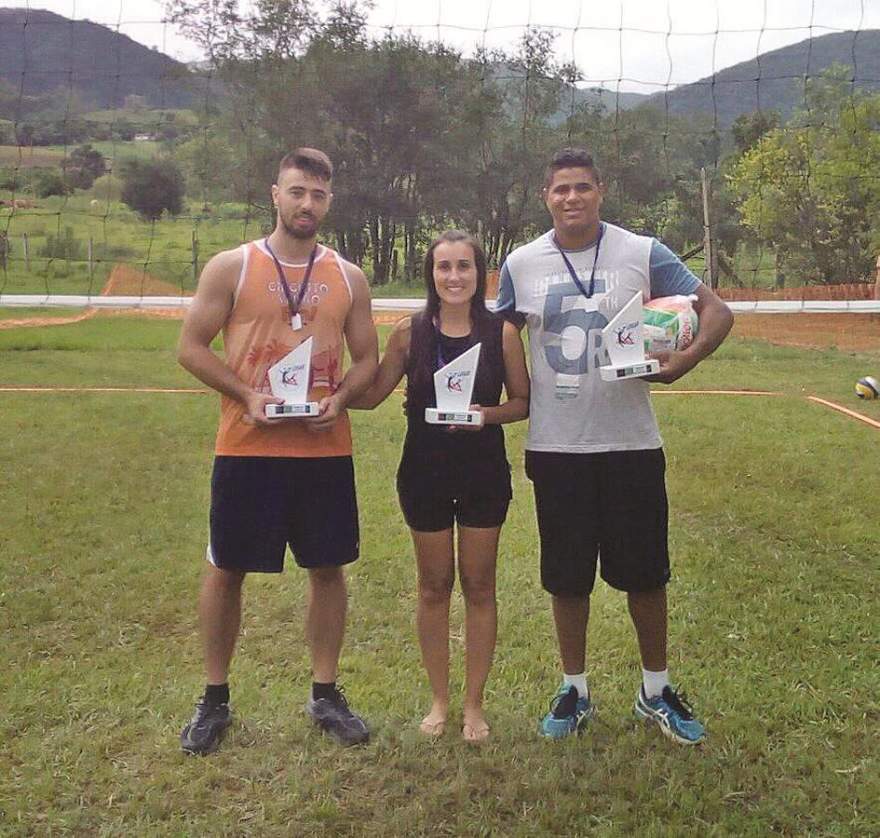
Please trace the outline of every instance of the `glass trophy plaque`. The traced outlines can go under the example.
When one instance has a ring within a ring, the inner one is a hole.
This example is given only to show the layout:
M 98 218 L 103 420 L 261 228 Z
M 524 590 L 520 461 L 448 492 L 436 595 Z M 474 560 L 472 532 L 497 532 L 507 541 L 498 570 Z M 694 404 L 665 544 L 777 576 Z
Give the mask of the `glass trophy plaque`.
M 434 424 L 478 426 L 482 424 L 482 412 L 470 410 L 471 400 L 480 352 L 481 344 L 477 343 L 457 358 L 434 372 L 434 383 L 437 408 L 425 408 L 425 418 L 427 423 Z
M 307 402 L 310 379 L 311 353 L 313 338 L 309 337 L 269 369 L 268 373 L 272 395 L 285 400 L 282 404 L 273 403 L 265 405 L 265 415 L 270 418 L 292 418 L 318 416 L 320 411 L 317 402 Z
M 602 330 L 603 344 L 608 353 L 610 364 L 600 367 L 600 375 L 603 381 L 616 381 L 652 375 L 659 372 L 659 360 L 645 358 L 642 297 L 639 291 L 611 320 Z

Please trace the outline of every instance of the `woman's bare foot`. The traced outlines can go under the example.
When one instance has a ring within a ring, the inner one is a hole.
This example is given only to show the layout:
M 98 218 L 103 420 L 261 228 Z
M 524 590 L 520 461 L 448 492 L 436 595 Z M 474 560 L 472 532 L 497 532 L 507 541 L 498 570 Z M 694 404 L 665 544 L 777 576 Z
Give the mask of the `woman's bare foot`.
M 463 712 L 464 721 L 462 729 L 462 734 L 465 741 L 473 743 L 480 743 L 484 742 L 489 738 L 490 732 L 489 726 L 484 716 L 481 708 L 466 709 Z
M 440 737 L 445 731 L 447 716 L 447 707 L 441 705 L 435 704 L 429 713 L 420 724 L 419 729 L 422 734 L 432 737 Z

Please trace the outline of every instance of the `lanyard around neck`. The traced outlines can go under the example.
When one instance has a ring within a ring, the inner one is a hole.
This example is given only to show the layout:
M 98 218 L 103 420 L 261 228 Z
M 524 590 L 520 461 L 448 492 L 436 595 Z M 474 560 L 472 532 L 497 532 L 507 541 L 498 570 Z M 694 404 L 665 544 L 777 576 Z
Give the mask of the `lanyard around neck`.
M 574 268 L 558 241 L 554 232 L 552 238 L 554 244 L 558 250 L 567 268 L 570 275 L 580 292 L 587 298 L 591 298 L 595 290 L 595 277 L 601 243 L 604 232 L 604 224 L 600 223 L 598 235 L 595 245 L 596 249 L 589 282 L 589 289 L 585 288 Z
M 286 279 L 282 265 L 269 244 L 268 237 L 264 241 L 267 250 L 274 262 L 288 305 L 291 317 L 296 317 L 306 293 L 309 283 L 318 248 L 316 243 L 310 255 L 304 277 L 298 290 L 295 301 L 289 285 Z

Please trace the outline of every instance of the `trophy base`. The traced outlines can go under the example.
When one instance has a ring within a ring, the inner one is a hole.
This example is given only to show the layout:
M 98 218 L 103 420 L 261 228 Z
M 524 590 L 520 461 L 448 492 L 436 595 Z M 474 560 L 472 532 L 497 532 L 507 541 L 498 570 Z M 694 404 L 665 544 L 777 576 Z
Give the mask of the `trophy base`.
M 647 359 L 640 362 L 622 365 L 610 365 L 600 367 L 600 376 L 603 381 L 617 381 L 646 376 L 656 374 L 660 368 L 659 362 L 655 359 Z
M 304 403 L 288 403 L 276 404 L 278 403 L 267 404 L 265 408 L 265 415 L 269 418 L 294 418 L 318 416 L 320 414 L 318 402 L 306 402 Z
M 449 411 L 436 408 L 425 408 L 425 421 L 430 424 L 451 425 L 469 425 L 478 426 L 482 424 L 482 415 L 481 411 Z

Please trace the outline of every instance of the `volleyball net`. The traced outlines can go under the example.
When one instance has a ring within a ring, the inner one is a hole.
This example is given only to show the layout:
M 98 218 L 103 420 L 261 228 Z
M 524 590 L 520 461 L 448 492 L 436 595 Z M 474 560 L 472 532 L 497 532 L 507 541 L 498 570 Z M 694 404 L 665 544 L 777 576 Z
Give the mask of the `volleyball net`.
M 336 165 L 333 208 L 322 232 L 327 242 L 365 270 L 381 307 L 405 308 L 422 287 L 420 262 L 434 234 L 450 226 L 467 228 L 479 238 L 495 271 L 510 250 L 548 227 L 540 191 L 545 162 L 561 146 L 584 146 L 593 153 L 608 189 L 602 217 L 664 241 L 737 310 L 776 312 L 880 312 L 880 11 L 871 4 L 785 4 L 642 2 L 557 2 L 317 3 L 306 0 L 259 0 L 255 2 L 170 0 L 145 19 L 144 4 L 121 0 L 110 19 L 86 20 L 71 1 L 67 13 L 42 10 L 34 2 L 0 10 L 0 306 L 183 308 L 209 256 L 267 233 L 274 224 L 269 193 L 278 159 L 297 144 L 325 149 Z

